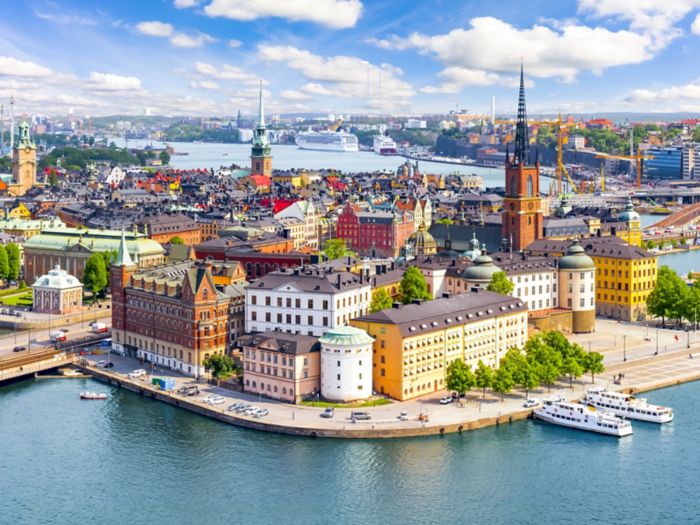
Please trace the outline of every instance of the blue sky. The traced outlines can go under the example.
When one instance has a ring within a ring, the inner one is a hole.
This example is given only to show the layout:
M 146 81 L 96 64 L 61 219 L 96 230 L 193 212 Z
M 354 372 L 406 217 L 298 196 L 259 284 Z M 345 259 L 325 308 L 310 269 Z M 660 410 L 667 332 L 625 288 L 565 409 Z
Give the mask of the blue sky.
M 0 98 L 6 101 L 14 92 L 18 111 L 61 114 L 72 108 L 79 114 L 144 113 L 178 115 L 229 115 L 254 112 L 259 81 L 263 80 L 267 110 L 280 112 L 399 113 L 444 112 L 458 107 L 474 112 L 489 111 L 491 95 L 496 95 L 498 112 L 513 112 L 517 101 L 515 87 L 521 57 L 528 77 L 528 105 L 530 112 L 677 111 L 700 112 L 700 73 L 697 68 L 700 45 L 700 0 L 213 0 L 27 0 L 3 3 L 0 19 Z

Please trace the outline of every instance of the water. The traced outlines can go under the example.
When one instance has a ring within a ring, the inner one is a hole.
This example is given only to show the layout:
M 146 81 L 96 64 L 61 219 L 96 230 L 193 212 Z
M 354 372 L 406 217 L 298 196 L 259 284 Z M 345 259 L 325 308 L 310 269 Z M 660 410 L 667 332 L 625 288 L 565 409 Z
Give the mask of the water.
M 690 271 L 700 271 L 700 251 L 696 250 L 691 251 L 687 251 L 663 254 L 658 257 L 658 266 L 667 265 L 672 269 L 676 271 L 680 276 L 685 277 Z
M 388 170 L 395 171 L 406 159 L 398 156 L 381 156 L 371 152 L 333 152 L 306 150 L 290 145 L 272 145 L 273 167 L 277 169 L 307 168 L 312 169 L 335 169 L 350 173 L 365 172 L 373 172 L 379 170 Z M 250 166 L 250 144 L 188 143 L 170 142 L 176 151 L 190 153 L 185 156 L 173 155 L 170 162 L 171 166 L 182 169 L 199 168 L 217 168 L 223 165 L 236 164 L 243 167 Z M 448 174 L 456 171 L 465 174 L 477 174 L 483 178 L 485 186 L 504 186 L 504 173 L 502 168 L 488 168 L 456 165 L 419 161 L 421 171 L 432 174 Z M 146 140 L 129 140 L 129 147 L 144 147 L 150 143 L 155 147 L 163 147 L 163 143 Z M 125 144 L 122 138 L 113 140 L 120 148 Z
M 341 524 L 471 523 L 508 524 L 576 523 L 625 524 L 698 523 L 696 487 L 700 474 L 700 411 L 694 401 L 700 394 L 700 382 L 649 393 L 650 400 L 675 407 L 676 421 L 666 426 L 634 423 L 635 435 L 618 439 L 527 421 L 455 435 L 415 439 L 342 441 L 281 436 L 232 427 L 128 392 L 87 380 L 28 381 L 0 388 L 0 483 L 3 506 L 0 523 L 80 524 L 93 522 L 105 525 L 159 523 L 179 525 L 238 523 Z M 108 402 L 79 401 L 78 392 L 87 389 L 111 392 Z

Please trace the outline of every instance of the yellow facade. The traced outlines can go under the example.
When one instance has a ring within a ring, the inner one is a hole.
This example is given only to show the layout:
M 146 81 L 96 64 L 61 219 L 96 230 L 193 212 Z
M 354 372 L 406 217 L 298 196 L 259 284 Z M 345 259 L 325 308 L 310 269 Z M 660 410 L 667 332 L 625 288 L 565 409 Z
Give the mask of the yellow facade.
M 373 387 L 376 391 L 402 401 L 445 389 L 445 374 L 450 363 L 459 358 L 474 369 L 480 360 L 489 366 L 496 367 L 501 357 L 512 347 L 522 347 L 527 339 L 527 311 L 519 311 L 504 315 L 496 316 L 477 321 L 422 332 L 414 336 L 403 337 L 399 325 L 367 321 L 360 319 L 351 320 L 349 324 L 363 329 L 375 339 L 373 346 Z
M 303 180 L 301 174 L 280 174 L 272 177 L 273 182 L 281 184 L 290 184 L 293 188 L 298 189 L 303 186 Z
M 31 213 L 28 208 L 23 204 L 25 203 L 20 202 L 19 205 L 9 211 L 8 217 L 14 219 L 21 219 L 26 220 L 31 218 Z
M 628 321 L 642 320 L 646 318 L 646 302 L 649 295 L 655 286 L 657 274 L 657 258 L 654 254 L 644 258 L 618 258 L 590 254 L 596 266 L 596 315 Z
M 640 220 L 633 220 L 628 222 L 629 228 L 623 231 L 617 231 L 616 236 L 622 239 L 629 244 L 633 246 L 641 247 L 642 243 L 642 229 Z

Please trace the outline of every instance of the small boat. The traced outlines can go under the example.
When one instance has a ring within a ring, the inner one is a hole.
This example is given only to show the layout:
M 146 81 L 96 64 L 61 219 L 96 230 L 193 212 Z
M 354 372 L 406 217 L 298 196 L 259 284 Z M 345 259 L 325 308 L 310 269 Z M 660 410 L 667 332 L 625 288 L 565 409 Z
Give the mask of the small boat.
M 584 400 L 586 403 L 602 410 L 606 410 L 617 416 L 622 417 L 661 424 L 671 422 L 674 416 L 671 408 L 649 404 L 645 398 L 636 398 L 631 395 L 620 392 L 609 391 L 602 387 L 598 386 L 587 390 Z
M 533 413 L 535 418 L 550 423 L 572 428 L 620 437 L 632 434 L 633 430 L 630 422 L 625 420 L 610 413 L 598 410 L 594 407 L 587 406 L 582 404 L 549 399 L 540 407 L 536 408 Z
M 108 397 L 106 393 L 88 392 L 81 392 L 80 395 L 80 399 L 89 400 L 106 400 Z

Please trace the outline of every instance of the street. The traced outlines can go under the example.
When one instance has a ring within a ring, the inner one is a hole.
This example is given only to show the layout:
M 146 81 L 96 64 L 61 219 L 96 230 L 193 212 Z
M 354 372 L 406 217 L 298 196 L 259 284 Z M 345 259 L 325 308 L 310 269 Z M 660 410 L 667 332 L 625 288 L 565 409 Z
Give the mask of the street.
M 67 330 L 68 341 L 79 338 L 92 333 L 88 319 L 84 322 L 79 322 L 69 325 L 65 325 L 55 328 L 48 328 L 36 330 L 17 331 L 0 337 L 0 357 L 13 353 L 13 349 L 17 346 L 23 346 L 27 348 L 25 352 L 40 348 L 44 349 L 51 344 L 49 334 L 57 330 Z M 99 319 L 103 323 L 109 328 L 111 327 L 111 318 Z

